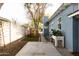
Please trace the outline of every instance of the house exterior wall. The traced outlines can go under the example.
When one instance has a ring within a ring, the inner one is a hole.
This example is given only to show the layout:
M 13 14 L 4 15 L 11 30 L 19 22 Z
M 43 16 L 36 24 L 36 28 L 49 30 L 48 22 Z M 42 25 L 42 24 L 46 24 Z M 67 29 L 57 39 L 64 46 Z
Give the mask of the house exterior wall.
M 2 25 L 3 25 L 3 36 L 2 35 L 1 46 L 3 46 L 4 43 L 5 41 L 5 44 L 7 44 L 10 43 L 10 40 L 11 42 L 16 41 L 18 39 L 22 38 L 24 36 L 24 33 L 25 33 L 25 28 L 20 26 L 20 25 L 14 23 L 10 23 L 10 22 L 4 22 L 3 20 Z M 3 42 L 3 39 L 4 39 L 4 42 Z M 3 37 L 5 37 L 3 38 Z
M 77 4 L 78 6 L 77 7 L 79 11 L 79 3 Z
M 10 38 L 10 34 L 9 31 L 10 33 L 9 28 L 10 30 L 9 26 L 9 22 L 6 22 L 2 21 L 2 26 L 3 30 L 2 39 L 3 37 L 2 42 L 2 47 L 4 43 L 7 44 L 11 41 L 9 40 Z
M 49 29 L 46 23 L 47 23 L 48 19 L 48 17 L 46 16 L 44 16 L 43 21 L 43 32 L 44 36 L 48 36 Z
M 11 23 L 11 41 L 14 41 L 24 36 L 25 31 L 24 27 L 23 27 L 20 25 L 13 23 Z
M 60 12 L 60 14 L 59 14 L 53 18 L 49 25 L 49 31 L 51 34 L 51 29 L 58 29 L 58 24 L 57 23 L 59 19 L 60 17 L 61 19 L 61 30 L 64 34 L 65 38 L 65 49 L 66 47 L 69 51 L 73 52 L 73 18 L 69 18 L 68 16 L 69 14 L 74 12 L 74 11 L 78 10 L 78 4 L 71 4 L 69 7 L 64 10 L 65 11 Z

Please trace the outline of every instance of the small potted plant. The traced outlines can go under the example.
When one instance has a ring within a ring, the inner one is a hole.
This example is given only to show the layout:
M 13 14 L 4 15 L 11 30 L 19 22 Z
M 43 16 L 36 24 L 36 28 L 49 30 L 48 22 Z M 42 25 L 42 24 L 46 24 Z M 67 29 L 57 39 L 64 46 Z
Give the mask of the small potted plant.
M 52 29 L 52 35 L 53 33 L 52 37 L 55 41 L 55 46 L 59 46 L 58 45 L 57 41 L 60 40 L 62 40 L 62 44 L 64 48 L 64 37 L 61 31 L 59 30 Z

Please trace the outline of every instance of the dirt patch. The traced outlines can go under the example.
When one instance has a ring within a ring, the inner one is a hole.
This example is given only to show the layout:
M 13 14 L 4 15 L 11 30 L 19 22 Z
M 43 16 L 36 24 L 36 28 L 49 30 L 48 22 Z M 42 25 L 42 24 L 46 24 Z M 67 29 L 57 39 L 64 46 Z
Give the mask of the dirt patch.
M 10 44 L 9 44 L 4 47 L 0 47 L 0 56 L 15 56 L 19 51 L 27 42 L 28 41 L 22 40 L 18 39 L 20 40 L 15 41 Z
M 71 53 L 75 56 L 79 56 L 79 52 L 73 52 Z

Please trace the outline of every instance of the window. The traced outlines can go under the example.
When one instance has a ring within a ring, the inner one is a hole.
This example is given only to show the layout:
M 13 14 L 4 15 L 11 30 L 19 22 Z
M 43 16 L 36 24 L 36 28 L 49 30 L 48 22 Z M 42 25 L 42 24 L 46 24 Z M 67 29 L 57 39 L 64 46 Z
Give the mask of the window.
M 59 18 L 58 21 L 58 29 L 61 29 L 61 18 Z

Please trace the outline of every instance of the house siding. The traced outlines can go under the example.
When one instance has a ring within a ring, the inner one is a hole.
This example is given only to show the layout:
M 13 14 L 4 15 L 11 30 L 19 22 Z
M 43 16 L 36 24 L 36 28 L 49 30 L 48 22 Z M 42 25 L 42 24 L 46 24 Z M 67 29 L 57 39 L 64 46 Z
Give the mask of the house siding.
M 57 21 L 61 16 L 61 30 L 64 34 L 65 38 L 65 49 L 66 47 L 69 51 L 73 52 L 73 18 L 69 18 L 68 16 L 69 14 L 74 12 L 74 11 L 78 10 L 78 4 L 71 4 L 69 7 L 64 10 L 65 11 L 60 12 L 60 14 L 56 15 L 52 20 L 49 25 L 49 32 L 51 32 L 51 29 L 58 29 L 57 22 Z

